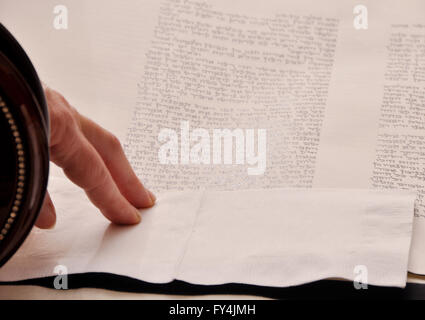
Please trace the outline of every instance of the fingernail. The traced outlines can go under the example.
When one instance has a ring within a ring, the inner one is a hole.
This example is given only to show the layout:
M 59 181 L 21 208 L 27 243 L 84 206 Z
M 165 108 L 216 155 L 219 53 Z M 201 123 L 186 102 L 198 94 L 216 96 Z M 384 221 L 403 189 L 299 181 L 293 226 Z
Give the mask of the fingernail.
M 140 222 L 142 218 L 140 212 L 136 209 L 135 208 L 136 223 L 140 223 Z
M 149 190 L 147 190 L 153 206 L 154 203 L 155 205 L 156 200 L 156 196 Z

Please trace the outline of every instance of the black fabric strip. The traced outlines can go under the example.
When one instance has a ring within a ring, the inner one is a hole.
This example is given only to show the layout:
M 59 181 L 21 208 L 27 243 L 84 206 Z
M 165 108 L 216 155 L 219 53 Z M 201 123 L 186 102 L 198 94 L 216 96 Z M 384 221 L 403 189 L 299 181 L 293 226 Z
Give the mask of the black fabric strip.
M 196 285 L 181 281 L 175 281 L 165 284 L 155 284 L 128 277 L 105 273 L 85 273 L 81 274 L 74 274 L 68 275 L 68 289 L 87 288 L 99 288 L 125 292 L 142 293 L 172 294 L 175 295 L 193 295 L 216 294 L 248 295 L 259 296 L 278 299 L 400 299 L 404 300 L 411 299 L 425 299 L 425 285 L 419 284 L 408 283 L 405 289 L 388 287 L 368 286 L 368 289 L 355 290 L 353 282 L 332 280 L 324 280 L 298 286 L 285 288 L 267 287 L 233 283 L 222 285 Z M 0 282 L 1 285 L 36 285 L 54 289 L 53 283 L 55 277 L 47 277 L 43 278 L 26 280 L 11 282 Z

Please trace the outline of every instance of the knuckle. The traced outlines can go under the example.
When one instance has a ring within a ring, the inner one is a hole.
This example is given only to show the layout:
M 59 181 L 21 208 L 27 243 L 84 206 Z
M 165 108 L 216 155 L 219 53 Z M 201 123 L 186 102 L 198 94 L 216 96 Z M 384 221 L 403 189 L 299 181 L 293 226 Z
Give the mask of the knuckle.
M 74 131 L 76 126 L 76 122 L 74 116 L 70 110 L 63 107 L 59 106 L 52 109 L 50 114 L 50 118 L 51 138 L 52 139 L 51 144 L 53 145 L 61 141 L 66 137 L 73 137 L 72 131 Z
M 56 113 L 55 113 L 59 124 L 64 125 L 68 125 L 73 124 L 74 120 L 74 117 L 70 110 L 66 108 L 58 108 Z
M 126 177 L 125 182 L 126 185 L 132 188 L 140 188 L 144 189 L 144 186 L 133 172 Z
M 69 106 L 69 104 L 68 102 L 63 95 L 55 90 L 52 89 L 47 87 L 44 91 L 45 93 L 46 98 L 48 102 L 48 103 L 59 104 L 63 105 L 64 106 Z
M 51 141 L 56 140 L 50 144 L 50 154 L 52 161 L 58 164 L 65 169 L 67 164 L 71 162 L 69 160 L 76 156 L 79 150 L 78 143 L 78 137 L 76 133 L 69 130 L 64 129 L 59 131 L 54 139 L 53 137 L 53 131 Z
M 90 175 L 92 178 L 86 187 L 84 188 L 86 192 L 90 192 L 92 193 L 98 191 L 96 190 L 101 190 L 106 191 L 109 183 L 109 179 L 108 175 L 103 169 L 98 166 L 94 166 L 93 168 L 90 168 Z

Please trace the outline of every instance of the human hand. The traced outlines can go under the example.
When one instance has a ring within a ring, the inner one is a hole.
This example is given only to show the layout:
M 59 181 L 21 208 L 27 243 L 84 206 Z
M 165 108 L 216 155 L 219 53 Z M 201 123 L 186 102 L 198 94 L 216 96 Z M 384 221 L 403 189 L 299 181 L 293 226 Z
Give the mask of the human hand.
M 110 221 L 119 224 L 135 224 L 140 222 L 141 218 L 137 208 L 151 207 L 155 202 L 155 195 L 143 186 L 132 169 L 125 155 L 119 140 L 112 134 L 89 119 L 79 114 L 66 100 L 62 95 L 46 86 L 44 89 L 49 111 L 50 121 L 50 159 L 57 165 L 62 168 L 69 179 L 84 190 L 91 201 Z M 49 194 L 47 193 L 40 213 L 35 225 L 41 228 L 51 228 L 55 225 L 56 219 L 55 209 Z

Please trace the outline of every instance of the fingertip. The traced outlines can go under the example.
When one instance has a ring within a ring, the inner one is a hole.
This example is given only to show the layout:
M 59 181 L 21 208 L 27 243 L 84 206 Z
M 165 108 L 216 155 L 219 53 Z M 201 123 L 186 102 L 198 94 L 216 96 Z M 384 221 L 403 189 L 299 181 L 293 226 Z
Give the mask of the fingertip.
M 42 211 L 39 216 L 40 217 L 38 217 L 35 225 L 39 228 L 42 229 L 52 229 L 55 227 L 56 223 L 56 215 L 50 211 L 46 211 L 43 213 Z
M 129 205 L 125 210 L 116 212 L 112 212 L 108 210 L 102 212 L 106 218 L 116 225 L 136 225 L 140 223 L 142 219 L 140 212 L 135 208 L 133 206 Z
M 154 194 L 146 188 L 142 187 L 142 188 L 137 195 L 137 198 L 133 196 L 133 201 L 130 202 L 137 208 L 140 209 L 145 208 L 149 208 L 153 206 L 155 204 L 156 198 Z
M 56 223 L 56 215 L 55 208 L 49 196 L 47 194 L 41 209 L 38 217 L 35 224 L 38 227 L 42 229 L 52 229 L 55 227 Z

